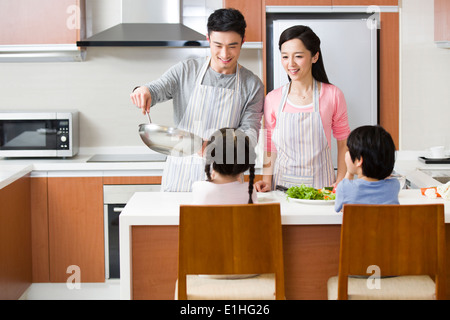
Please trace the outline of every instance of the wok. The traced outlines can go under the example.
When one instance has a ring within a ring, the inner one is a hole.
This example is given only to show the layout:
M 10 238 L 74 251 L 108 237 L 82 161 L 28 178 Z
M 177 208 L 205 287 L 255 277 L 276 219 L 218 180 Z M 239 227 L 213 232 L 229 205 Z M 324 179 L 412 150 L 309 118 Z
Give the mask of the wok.
M 172 156 L 188 156 L 196 153 L 201 150 L 203 141 L 202 138 L 189 132 L 177 128 L 160 125 L 153 123 L 152 122 L 149 114 L 147 113 L 149 124 L 139 124 L 139 134 L 144 143 L 151 149 L 159 153 Z

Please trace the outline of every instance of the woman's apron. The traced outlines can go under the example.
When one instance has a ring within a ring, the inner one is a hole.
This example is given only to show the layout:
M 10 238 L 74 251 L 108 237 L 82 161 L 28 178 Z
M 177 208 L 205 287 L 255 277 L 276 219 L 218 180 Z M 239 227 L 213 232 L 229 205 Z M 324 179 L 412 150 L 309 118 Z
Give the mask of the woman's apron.
M 273 190 L 278 184 L 286 187 L 299 186 L 302 184 L 319 189 L 324 187 L 331 186 L 335 181 L 335 176 L 330 149 L 328 145 L 319 110 L 319 92 L 316 80 L 314 80 L 313 87 L 313 111 L 309 112 L 291 113 L 283 112 L 287 99 L 290 87 L 290 82 L 282 89 L 282 97 L 277 114 L 276 124 L 272 139 L 276 147 L 277 153 L 272 184 Z
M 210 64 L 210 58 L 208 58 L 198 76 L 195 87 L 190 99 L 184 115 L 177 128 L 196 134 L 204 140 L 208 140 L 215 131 L 224 127 L 228 127 L 237 128 L 240 123 L 241 111 L 240 94 L 239 96 L 240 82 L 239 65 L 237 66 L 235 84 L 235 89 L 229 89 L 202 85 L 203 79 Z M 162 179 L 162 191 L 179 192 L 187 192 L 191 191 L 192 183 L 196 181 L 205 180 L 205 161 L 199 154 L 193 154 L 195 155 L 182 157 L 168 156 L 166 162 Z

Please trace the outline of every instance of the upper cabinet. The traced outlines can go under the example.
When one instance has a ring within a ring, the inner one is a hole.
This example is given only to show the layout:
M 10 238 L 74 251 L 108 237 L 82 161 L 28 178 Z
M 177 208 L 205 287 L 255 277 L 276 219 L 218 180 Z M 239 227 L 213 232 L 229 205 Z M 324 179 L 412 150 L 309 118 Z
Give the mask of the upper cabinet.
M 84 29 L 84 0 L 2 0 L 0 3 L 0 59 L 3 61 L 21 61 L 25 57 L 34 57 L 35 62 L 51 55 L 53 59 L 66 60 L 75 60 L 80 59 L 81 50 L 76 47 L 76 43 L 82 36 Z
M 331 6 L 332 4 L 332 0 L 266 0 L 266 6 Z
M 399 4 L 399 0 L 332 0 L 332 5 L 337 6 L 369 6 L 373 5 L 378 6 L 398 6 Z
M 450 0 L 434 0 L 434 16 L 435 20 L 434 31 L 435 41 L 438 47 L 446 48 L 450 48 Z
M 372 5 L 385 6 L 398 6 L 398 0 L 266 0 L 266 6 L 368 6 Z
M 226 8 L 233 8 L 237 9 L 241 11 L 245 17 L 247 25 L 246 32 L 246 40 L 247 44 L 250 42 L 262 42 L 262 30 L 263 26 L 262 21 L 262 0 L 248 0 L 244 1 L 240 0 L 224 0 L 222 5 Z

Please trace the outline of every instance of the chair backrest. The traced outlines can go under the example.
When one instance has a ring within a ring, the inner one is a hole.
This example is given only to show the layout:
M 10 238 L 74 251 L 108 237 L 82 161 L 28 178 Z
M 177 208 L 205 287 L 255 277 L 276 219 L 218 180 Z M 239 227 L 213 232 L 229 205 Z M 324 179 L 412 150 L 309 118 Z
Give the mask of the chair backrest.
M 282 231 L 280 209 L 280 203 L 269 203 L 265 204 L 223 205 L 180 205 L 179 241 L 178 282 L 178 300 L 186 299 L 186 274 L 275 274 L 276 280 L 276 299 L 284 299 L 284 274 L 282 240 Z
M 347 285 L 348 275 L 368 275 L 367 268 L 373 265 L 379 267 L 382 276 L 415 275 L 429 275 L 435 280 L 437 300 L 445 297 L 445 235 L 444 204 L 406 205 L 365 205 L 345 204 L 343 210 L 338 281 L 338 299 L 347 299 Z

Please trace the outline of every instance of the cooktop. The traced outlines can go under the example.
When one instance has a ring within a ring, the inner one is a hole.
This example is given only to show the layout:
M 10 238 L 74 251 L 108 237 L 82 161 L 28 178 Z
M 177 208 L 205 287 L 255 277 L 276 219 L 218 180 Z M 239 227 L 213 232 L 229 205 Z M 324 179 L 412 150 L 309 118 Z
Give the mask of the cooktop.
M 164 162 L 167 156 L 162 154 L 98 154 L 91 157 L 87 162 Z

